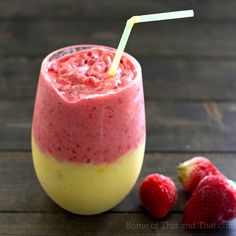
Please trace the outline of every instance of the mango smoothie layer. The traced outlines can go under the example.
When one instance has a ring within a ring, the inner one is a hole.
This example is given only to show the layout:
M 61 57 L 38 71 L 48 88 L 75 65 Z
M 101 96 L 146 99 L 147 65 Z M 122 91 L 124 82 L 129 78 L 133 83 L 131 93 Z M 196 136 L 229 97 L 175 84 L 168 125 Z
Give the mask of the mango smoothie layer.
M 135 150 L 130 151 L 121 157 L 116 161 L 112 163 L 94 165 L 92 164 L 75 164 L 68 162 L 59 161 L 52 157 L 41 152 L 34 141 L 32 141 L 33 155 L 33 159 L 36 172 L 41 184 L 47 193 L 58 205 L 71 212 L 87 215 L 100 213 L 112 208 L 125 198 L 137 180 L 142 165 L 144 152 L 144 142 L 138 146 Z
M 137 178 L 143 161 L 145 137 L 145 119 L 144 102 L 141 69 L 136 60 L 127 54 L 122 57 L 116 76 L 111 77 L 107 75 L 116 50 L 99 46 L 87 49 L 75 50 L 64 49 L 48 56 L 43 62 L 39 79 L 32 125 L 32 146 L 35 169 L 40 182 L 47 193 L 58 205 L 72 212 L 83 214 L 95 214 L 110 209 L 122 200 L 129 193 Z

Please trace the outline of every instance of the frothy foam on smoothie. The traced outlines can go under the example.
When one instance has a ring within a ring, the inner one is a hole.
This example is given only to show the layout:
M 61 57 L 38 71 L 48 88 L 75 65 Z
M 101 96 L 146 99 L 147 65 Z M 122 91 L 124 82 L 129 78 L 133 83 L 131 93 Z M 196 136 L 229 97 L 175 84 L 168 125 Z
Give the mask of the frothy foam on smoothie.
M 89 95 L 106 93 L 113 90 L 116 90 L 125 86 L 133 81 L 137 73 L 134 66 L 129 59 L 124 55 L 121 60 L 115 76 L 110 77 L 107 73 L 111 66 L 111 64 L 115 54 L 115 51 L 105 49 L 93 48 L 93 49 L 78 51 L 62 57 L 58 59 L 53 59 L 49 64 L 47 69 L 51 79 L 55 87 L 59 93 L 65 96 L 70 99 L 74 99 Z

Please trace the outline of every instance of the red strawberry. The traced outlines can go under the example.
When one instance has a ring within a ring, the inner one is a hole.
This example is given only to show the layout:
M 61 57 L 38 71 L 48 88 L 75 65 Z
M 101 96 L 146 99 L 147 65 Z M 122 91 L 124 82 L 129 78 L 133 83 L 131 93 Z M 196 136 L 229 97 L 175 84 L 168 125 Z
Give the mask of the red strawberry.
M 195 157 L 191 159 L 180 164 L 177 171 L 178 173 L 178 178 L 183 187 L 186 192 L 192 193 L 193 191 L 201 180 L 202 179 L 206 176 L 211 175 L 219 175 L 223 176 L 223 175 L 207 158 L 203 157 Z
M 202 179 L 193 193 L 190 198 L 185 207 L 183 221 L 186 227 L 197 228 L 214 228 L 218 225 L 224 222 L 232 219 L 236 217 L 236 184 L 232 181 L 228 180 L 224 177 L 217 175 L 219 176 L 207 176 Z
M 141 201 L 146 209 L 155 217 L 157 218 L 161 218 L 166 216 L 174 205 L 176 201 L 177 196 L 177 192 L 176 187 L 173 181 L 168 177 L 162 175 L 156 174 L 149 174 L 144 180 L 141 184 L 140 186 L 139 193 Z

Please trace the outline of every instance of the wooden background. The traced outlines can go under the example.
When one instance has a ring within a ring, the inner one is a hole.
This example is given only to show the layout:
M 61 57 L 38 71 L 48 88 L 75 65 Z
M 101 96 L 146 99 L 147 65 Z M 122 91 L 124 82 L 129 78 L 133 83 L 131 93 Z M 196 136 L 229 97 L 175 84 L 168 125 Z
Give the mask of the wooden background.
M 49 0 L 0 0 L 0 235 L 139 235 L 236 235 L 236 221 L 230 222 L 224 230 L 202 231 L 187 231 L 180 228 L 181 219 L 187 197 L 182 191 L 176 179 L 176 167 L 179 163 L 196 155 L 205 155 L 211 159 L 220 170 L 231 179 L 236 179 L 236 18 L 236 0 L 147 0 L 143 1 L 139 0 Z M 135 56 L 142 64 L 146 105 L 147 127 L 147 145 L 144 165 L 137 185 L 128 197 L 118 206 L 109 212 L 96 216 L 83 217 L 71 214 L 59 208 L 48 198 L 39 185 L 32 167 L 30 140 L 32 112 L 41 60 L 50 52 L 65 46 L 77 44 L 100 44 L 117 47 L 126 19 L 133 15 L 177 10 L 194 9 L 196 18 L 136 25 L 131 35 L 126 51 Z M 158 172 L 172 177 L 178 186 L 178 201 L 171 214 L 163 220 L 158 221 L 150 217 L 140 204 L 137 193 L 137 187 L 143 177 L 152 172 Z M 169 228 L 165 222 L 170 223 Z

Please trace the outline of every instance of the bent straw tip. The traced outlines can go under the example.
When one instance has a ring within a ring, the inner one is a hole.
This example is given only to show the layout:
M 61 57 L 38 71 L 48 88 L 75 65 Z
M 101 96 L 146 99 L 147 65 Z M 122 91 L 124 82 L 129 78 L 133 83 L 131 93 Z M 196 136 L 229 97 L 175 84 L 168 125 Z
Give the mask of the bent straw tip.
M 139 16 L 133 16 L 127 20 L 127 26 L 132 27 L 134 24 L 139 22 L 138 17 Z
M 194 10 L 186 10 L 189 12 L 189 16 L 192 17 L 193 17 L 195 13 L 194 14 Z

